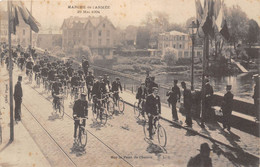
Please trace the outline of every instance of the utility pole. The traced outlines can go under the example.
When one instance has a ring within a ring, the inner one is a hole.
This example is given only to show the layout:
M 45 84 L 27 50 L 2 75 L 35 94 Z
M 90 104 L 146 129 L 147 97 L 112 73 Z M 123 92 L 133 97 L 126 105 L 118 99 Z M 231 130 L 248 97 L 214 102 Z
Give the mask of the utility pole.
M 12 70 L 13 66 L 12 57 L 11 36 L 11 25 L 10 21 L 11 19 L 11 15 L 12 9 L 10 5 L 10 0 L 8 0 L 7 4 L 8 8 L 8 34 L 9 50 L 9 83 L 10 95 L 9 96 L 10 100 L 10 141 L 11 143 L 14 139 L 14 129 L 13 112 L 13 85 Z
M 202 117 L 201 123 L 201 127 L 203 128 L 205 127 L 204 122 L 205 124 L 205 111 L 206 113 L 205 108 L 205 79 L 207 67 L 208 60 L 209 54 L 209 36 L 206 32 L 204 38 L 203 59 L 203 65 L 202 82 L 202 113 L 201 117 Z
M 192 29 L 192 60 L 191 64 L 192 62 L 191 73 L 191 89 L 193 92 L 194 88 L 194 39 L 195 41 L 194 37 L 195 39 L 193 27 Z
M 32 30 L 30 26 L 30 45 L 32 48 Z M 32 0 L 31 1 L 31 6 L 30 11 L 32 15 Z

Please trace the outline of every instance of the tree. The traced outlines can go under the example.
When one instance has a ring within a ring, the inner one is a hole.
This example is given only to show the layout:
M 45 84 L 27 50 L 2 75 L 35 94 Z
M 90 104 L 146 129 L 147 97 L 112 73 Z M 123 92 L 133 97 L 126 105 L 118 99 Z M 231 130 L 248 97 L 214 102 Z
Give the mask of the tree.
M 147 49 L 149 45 L 150 35 L 150 33 L 149 29 L 148 29 L 145 27 L 139 27 L 137 31 L 136 44 L 136 48 L 139 49 L 145 49 L 145 48 Z
M 227 9 L 225 6 L 224 12 L 227 17 L 227 22 L 229 30 L 230 36 L 230 43 L 231 41 L 233 45 L 237 55 L 238 55 L 237 48 L 236 49 L 238 42 L 242 41 L 242 42 L 246 40 L 247 31 L 246 31 L 248 28 L 248 18 L 245 12 L 244 13 L 240 7 L 241 6 L 236 5 L 229 8 Z
M 171 66 L 175 64 L 176 60 L 176 56 L 177 54 L 175 49 L 170 47 L 166 47 L 168 48 L 165 48 L 165 54 L 163 58 L 164 62 L 165 61 L 168 66 Z
M 258 42 L 259 32 L 259 27 L 256 21 L 252 19 L 248 21 L 249 29 L 248 27 L 247 38 L 247 43 L 251 46 L 253 44 Z

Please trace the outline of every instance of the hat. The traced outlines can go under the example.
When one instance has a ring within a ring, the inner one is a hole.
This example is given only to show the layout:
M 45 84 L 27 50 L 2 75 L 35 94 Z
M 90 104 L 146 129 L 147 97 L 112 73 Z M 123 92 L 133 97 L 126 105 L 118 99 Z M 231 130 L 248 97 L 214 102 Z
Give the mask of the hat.
M 87 95 L 85 93 L 81 93 L 81 96 L 85 97 Z
M 229 90 L 231 90 L 232 86 L 233 85 L 228 85 L 225 87 Z
M 203 152 L 210 151 L 211 150 L 208 144 L 209 143 L 204 143 L 200 145 L 200 150 L 199 151 Z
M 174 79 L 174 83 L 177 83 L 179 81 L 176 79 Z
M 118 77 L 116 77 L 116 80 L 120 80 L 120 78 Z

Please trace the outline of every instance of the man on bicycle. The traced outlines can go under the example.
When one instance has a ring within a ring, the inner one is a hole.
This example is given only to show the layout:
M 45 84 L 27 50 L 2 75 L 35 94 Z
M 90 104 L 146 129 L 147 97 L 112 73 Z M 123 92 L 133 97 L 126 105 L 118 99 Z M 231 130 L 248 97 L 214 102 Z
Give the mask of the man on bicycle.
M 82 66 L 85 76 L 87 76 L 89 65 L 89 63 L 87 59 L 85 58 L 83 58 L 82 61 Z
M 30 57 L 29 56 L 28 61 L 26 64 L 26 73 L 27 77 L 30 71 L 31 73 L 33 68 L 34 63 L 32 62 L 32 58 Z
M 95 108 L 96 110 L 97 104 L 97 99 L 101 99 L 102 97 L 101 98 L 102 93 L 102 89 L 101 84 L 102 78 L 103 77 L 99 76 L 99 80 L 96 80 L 96 83 L 95 81 L 92 89 L 92 94 L 94 106 L 94 112 L 93 110 L 94 114 L 96 112 Z
M 85 79 L 86 81 L 87 89 L 88 93 L 88 97 L 90 100 L 90 94 L 92 90 L 94 83 L 94 77 L 91 71 L 90 70 L 88 77 L 87 75 Z
M 75 87 L 79 86 L 80 82 L 80 77 L 79 79 L 78 73 L 75 72 L 71 79 L 71 82 L 72 92 L 74 92 L 76 88 Z M 76 91 L 78 91 L 77 89 Z
M 82 93 L 81 94 L 81 98 L 75 101 L 73 108 L 74 127 L 74 142 L 76 142 L 77 136 L 77 130 L 79 126 L 80 123 L 78 119 L 77 121 L 78 118 L 87 118 L 88 120 L 88 102 L 86 100 L 86 94 Z M 83 121 L 83 125 L 85 128 L 86 121 L 85 119 Z
M 36 78 L 39 77 L 36 75 L 40 75 L 40 69 L 41 67 L 38 61 L 37 61 L 36 65 L 33 66 L 33 71 L 35 74 L 35 80 L 36 82 Z
M 122 94 L 122 87 L 120 82 L 120 78 L 118 77 L 116 77 L 116 79 L 112 84 L 113 99 L 115 104 L 117 105 L 117 101 L 119 100 L 119 90 L 120 90 Z
M 47 64 L 44 64 L 44 65 L 41 71 L 41 75 L 43 78 L 43 82 L 44 84 L 48 76 L 49 68 L 48 69 Z
M 147 90 L 145 86 L 145 85 L 144 81 L 142 84 L 141 82 L 141 85 L 138 89 L 136 96 L 136 99 L 138 99 L 138 109 L 140 107 L 140 103 L 146 99 L 147 95 L 148 95 Z M 144 116 L 144 108 L 145 108 L 143 104 L 144 104 L 143 102 L 142 107 L 142 116 Z
M 62 84 L 59 78 L 57 77 L 55 77 L 55 81 L 52 86 L 52 95 L 54 99 L 53 100 L 54 107 L 56 110 L 57 106 L 57 102 L 59 99 L 60 98 L 56 95 L 59 95 L 61 91 L 62 87 Z
M 155 87 L 152 89 L 152 93 L 146 98 L 146 112 L 148 116 L 149 120 L 149 136 L 151 140 L 153 140 L 153 136 L 152 131 L 153 125 L 157 120 L 154 119 L 154 117 L 161 114 L 161 106 L 160 97 L 158 95 L 158 89 L 159 88 Z

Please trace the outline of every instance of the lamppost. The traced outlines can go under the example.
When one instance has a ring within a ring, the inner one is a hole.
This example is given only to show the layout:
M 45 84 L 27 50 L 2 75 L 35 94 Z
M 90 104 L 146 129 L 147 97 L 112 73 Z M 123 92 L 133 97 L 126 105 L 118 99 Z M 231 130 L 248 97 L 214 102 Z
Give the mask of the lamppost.
M 192 50 L 191 63 L 192 67 L 191 65 L 191 90 L 194 90 L 194 47 L 195 37 L 197 33 L 198 25 L 194 22 L 196 21 L 192 21 L 191 25 L 187 28 L 189 28 L 189 34 L 192 40 Z

